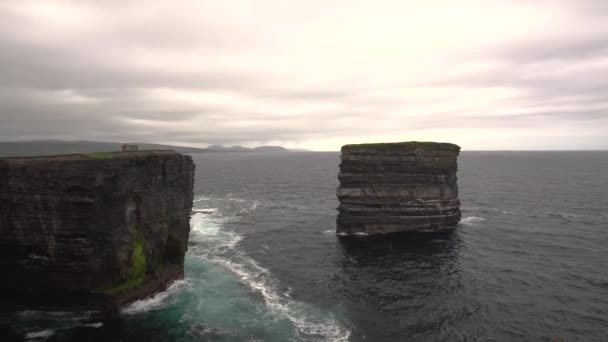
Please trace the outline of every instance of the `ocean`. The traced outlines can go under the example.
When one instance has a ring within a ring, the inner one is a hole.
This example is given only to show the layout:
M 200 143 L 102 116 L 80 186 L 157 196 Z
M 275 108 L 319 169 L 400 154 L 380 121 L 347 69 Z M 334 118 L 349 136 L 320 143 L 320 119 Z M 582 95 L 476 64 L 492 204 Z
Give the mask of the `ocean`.
M 339 153 L 209 153 L 192 155 L 197 167 L 194 208 L 205 211 L 192 215 L 190 240 L 185 267 L 186 277 L 161 294 L 129 305 L 114 319 L 100 319 L 93 313 L 23 311 L 0 318 L 1 341 L 423 341 L 608 341 L 608 152 L 464 152 L 460 153 L 458 173 L 463 219 L 452 233 L 437 235 L 409 235 L 384 238 L 360 237 L 341 241 L 335 234 Z

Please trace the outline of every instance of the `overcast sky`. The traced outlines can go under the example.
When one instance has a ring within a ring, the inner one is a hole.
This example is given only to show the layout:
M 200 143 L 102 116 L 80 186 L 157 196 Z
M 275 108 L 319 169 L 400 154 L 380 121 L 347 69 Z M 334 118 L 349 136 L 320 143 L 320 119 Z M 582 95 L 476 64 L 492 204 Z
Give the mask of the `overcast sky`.
M 116 141 L 142 141 L 201 146 L 218 143 L 251 146 L 267 144 L 335 151 L 344 143 L 421 140 L 454 142 L 466 149 L 608 149 L 608 0 L 406 1 L 307 0 L 211 1 L 4 1 L 0 2 L 0 140 L 53 139 L 78 139 Z

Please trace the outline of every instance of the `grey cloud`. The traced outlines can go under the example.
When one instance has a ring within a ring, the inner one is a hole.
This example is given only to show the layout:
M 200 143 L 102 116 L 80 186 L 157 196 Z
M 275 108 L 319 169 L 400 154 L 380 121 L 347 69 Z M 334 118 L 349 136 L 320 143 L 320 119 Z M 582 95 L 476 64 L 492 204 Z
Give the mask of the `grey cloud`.
M 531 34 L 530 38 L 524 42 L 520 42 L 507 44 L 499 48 L 496 54 L 509 56 L 512 62 L 524 62 L 528 63 L 536 61 L 558 60 L 569 62 L 597 57 L 605 57 L 608 50 L 608 27 L 602 30 L 589 32 L 584 36 L 570 35 L 572 36 L 544 37 L 538 37 Z
M 391 70 L 386 70 L 387 80 L 366 83 L 366 66 L 352 68 L 351 74 L 334 73 L 314 77 L 302 71 L 282 65 L 292 55 L 282 50 L 282 44 L 272 45 L 272 37 L 284 35 L 287 42 L 296 30 L 282 32 L 282 26 L 263 25 L 264 17 L 251 18 L 251 22 L 223 22 L 211 13 L 194 13 L 151 11 L 149 16 L 139 15 L 137 5 L 127 8 L 118 2 L 86 2 L 83 6 L 93 13 L 114 13 L 115 20 L 69 39 L 57 34 L 45 40 L 44 31 L 34 37 L 27 33 L 36 27 L 19 28 L 32 20 L 0 6 L 0 136 L 5 140 L 34 138 L 162 141 L 179 141 L 196 144 L 231 144 L 272 141 L 289 141 L 295 144 L 309 140 L 406 134 L 440 127 L 444 129 L 522 129 L 553 122 L 581 125 L 591 123 L 608 131 L 608 78 L 608 63 L 601 63 L 608 55 L 608 36 L 605 31 L 585 30 L 571 34 L 544 32 L 520 40 L 503 42 L 485 50 L 463 55 L 462 59 L 446 59 L 446 73 L 412 79 L 391 77 Z M 445 88 L 481 90 L 505 88 L 518 91 L 487 106 L 479 109 L 474 99 L 463 99 L 440 90 Z M 608 10 L 604 1 L 589 1 L 573 7 L 569 2 L 542 2 L 547 6 L 571 7 L 575 24 L 588 19 L 594 23 L 605 17 Z M 177 93 L 219 93 L 221 98 L 172 99 L 146 96 L 159 89 L 168 89 Z M 489 62 L 498 62 L 501 67 L 452 73 L 461 63 Z M 412 115 L 444 102 L 473 101 L 459 108 L 437 108 L 425 116 Z M 262 11 L 278 24 L 288 28 L 290 17 L 281 17 L 267 4 Z M 422 88 L 437 92 L 437 97 L 391 95 L 391 91 L 416 92 Z M 308 6 L 303 2 L 296 7 L 309 17 L 323 7 Z M 137 54 L 153 57 L 153 63 L 138 61 Z M 317 71 L 312 60 L 306 70 Z M 488 115 L 492 110 L 501 110 L 501 115 Z M 193 62 L 192 68 L 181 66 Z M 312 56 L 323 51 L 310 51 Z
M 93 53 L 69 49 L 51 49 L 19 43 L 13 43 L 1 42 L 0 65 L 2 65 L 3 76 L 0 80 L 1 85 L 54 89 L 76 88 L 86 90 L 97 90 L 102 92 L 106 89 L 125 89 L 137 87 L 171 86 L 178 87 L 193 87 L 207 89 L 240 89 L 260 83 L 255 76 L 232 72 L 228 70 L 201 72 L 194 74 L 185 74 L 165 72 L 161 70 L 152 72 L 123 65 L 117 60 L 104 62 L 93 60 L 87 56 Z

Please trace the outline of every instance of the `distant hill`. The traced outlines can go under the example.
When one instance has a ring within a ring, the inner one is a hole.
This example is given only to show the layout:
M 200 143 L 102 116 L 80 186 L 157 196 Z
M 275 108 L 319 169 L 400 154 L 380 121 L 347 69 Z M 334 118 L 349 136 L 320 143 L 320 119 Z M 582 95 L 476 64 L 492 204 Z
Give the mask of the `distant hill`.
M 300 149 L 288 149 L 284 147 L 280 146 L 260 146 L 252 148 L 249 148 L 237 145 L 229 146 L 216 145 L 212 145 L 204 149 L 208 152 L 255 152 L 272 153 L 295 152 L 311 152 L 310 150 Z
M 128 144 L 138 145 L 139 149 L 144 150 L 174 150 L 181 153 L 194 153 L 207 152 L 205 148 L 201 148 L 182 146 L 164 145 L 160 144 L 142 143 L 133 142 Z M 123 144 L 119 144 L 119 146 L 121 145 Z
M 298 148 L 294 149 L 289 149 L 290 152 L 314 152 L 313 150 L 305 149 Z
M 228 147 L 220 145 L 212 145 L 206 148 L 206 150 L 210 152 L 246 152 L 251 151 L 251 149 L 236 145 Z
M 262 146 L 251 148 L 249 148 L 237 145 L 230 146 L 214 145 L 210 145 L 206 150 L 210 152 L 259 152 L 270 153 L 293 152 L 298 152 L 301 150 L 292 150 L 285 148 L 281 146 Z
M 252 149 L 253 151 L 258 152 L 289 152 L 289 150 L 283 147 L 279 146 L 260 146 Z
M 88 141 L 71 141 L 49 140 L 39 140 L 35 141 L 7 142 L 0 142 L 0 157 L 23 156 L 55 155 L 77 153 L 87 153 L 103 151 L 117 151 L 121 149 L 122 143 L 112 142 Z M 140 150 L 174 150 L 181 153 L 206 153 L 229 152 L 272 153 L 295 152 L 280 146 L 263 146 L 252 148 L 248 148 L 236 145 L 227 147 L 219 145 L 213 145 L 206 148 L 202 148 L 145 143 L 139 143 L 135 142 L 130 144 L 138 145 Z
M 68 141 L 46 140 L 40 140 L 38 141 L 8 142 L 0 142 L 0 157 L 52 155 L 78 153 L 88 153 L 102 151 L 117 151 L 121 149 L 122 143 L 110 142 L 88 141 Z M 174 150 L 181 153 L 188 153 L 205 152 L 205 149 L 189 147 L 155 144 L 143 143 L 132 143 L 139 146 L 139 149 L 146 150 Z

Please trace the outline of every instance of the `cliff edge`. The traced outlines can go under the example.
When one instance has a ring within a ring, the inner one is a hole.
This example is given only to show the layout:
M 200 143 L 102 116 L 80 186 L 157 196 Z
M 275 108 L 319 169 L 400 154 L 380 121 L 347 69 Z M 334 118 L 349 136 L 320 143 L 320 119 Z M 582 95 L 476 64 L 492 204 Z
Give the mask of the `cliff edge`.
M 172 281 L 183 277 L 183 264 L 190 230 L 189 221 L 193 198 L 194 166 L 191 157 L 171 151 L 143 151 L 139 152 L 108 152 L 42 157 L 0 159 L 0 266 L 3 276 L 0 282 L 0 310 L 29 309 L 68 309 L 117 310 L 121 305 L 165 289 Z
M 340 203 L 338 208 L 337 231 L 338 235 L 354 235 L 381 234 L 410 231 L 425 232 L 434 232 L 447 230 L 456 226 L 461 216 L 457 182 L 457 158 L 460 150 L 459 146 L 447 143 L 413 142 L 344 145 L 342 150 L 339 178 L 340 185 L 336 192 Z

